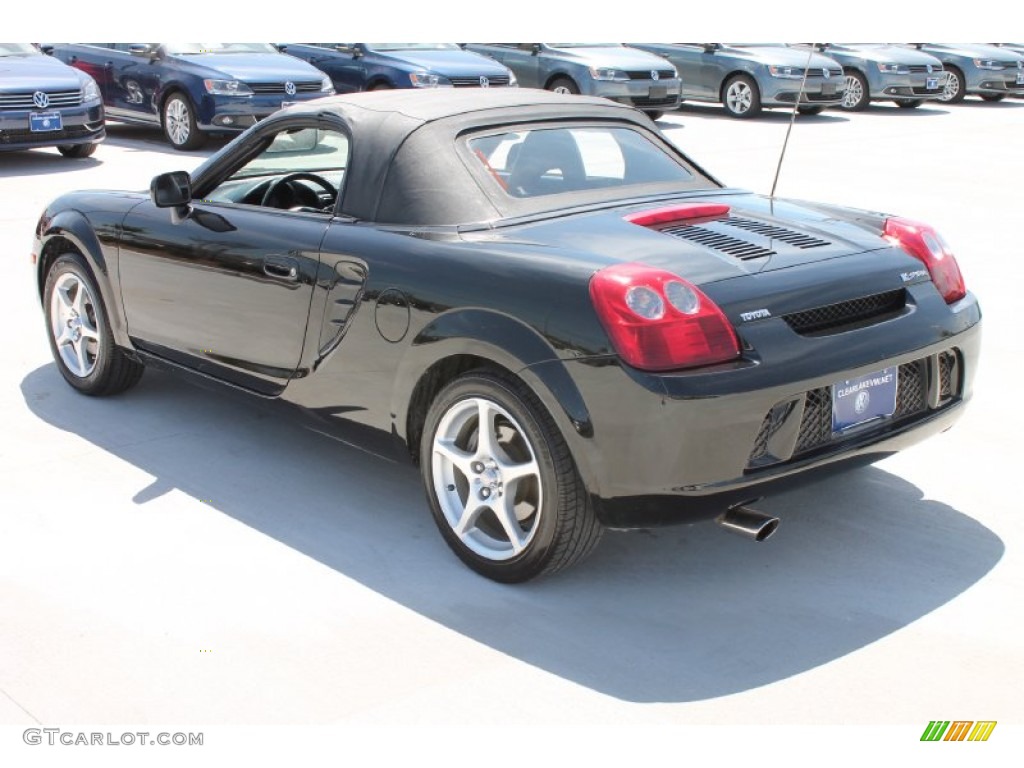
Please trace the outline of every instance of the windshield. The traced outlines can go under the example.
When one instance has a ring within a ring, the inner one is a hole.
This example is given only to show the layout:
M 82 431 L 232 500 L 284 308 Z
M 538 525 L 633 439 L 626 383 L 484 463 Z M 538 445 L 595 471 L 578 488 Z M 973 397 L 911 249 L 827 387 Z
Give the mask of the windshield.
M 458 45 L 451 43 L 368 43 L 364 45 L 370 50 L 382 52 L 404 50 L 460 50 Z
M 174 55 L 226 54 L 237 53 L 279 53 L 272 45 L 265 43 L 164 43 L 166 53 Z
M 20 43 L 0 43 L 0 56 L 33 55 L 42 55 L 39 51 L 30 44 Z

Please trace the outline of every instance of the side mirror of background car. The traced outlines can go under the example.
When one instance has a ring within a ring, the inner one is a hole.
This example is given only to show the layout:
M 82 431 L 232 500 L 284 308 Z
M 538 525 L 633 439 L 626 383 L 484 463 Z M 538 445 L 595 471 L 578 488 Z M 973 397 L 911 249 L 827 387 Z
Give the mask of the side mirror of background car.
M 535 56 L 536 55 L 540 53 L 542 49 L 542 47 L 540 43 L 533 43 L 532 46 L 532 52 Z
M 129 44 L 129 55 L 149 58 L 154 56 L 156 52 L 155 46 L 151 44 Z
M 285 53 L 287 50 L 287 44 L 271 43 L 271 44 L 278 52 Z
M 150 187 L 151 198 L 156 206 L 160 208 L 180 208 L 188 205 L 191 200 L 191 179 L 187 171 L 177 171 L 157 175 L 152 181 Z
M 705 53 L 713 53 L 717 51 L 720 47 L 720 43 L 703 43 L 703 49 Z
M 39 48 L 41 52 L 47 55 L 52 55 L 54 47 L 52 44 L 40 44 Z

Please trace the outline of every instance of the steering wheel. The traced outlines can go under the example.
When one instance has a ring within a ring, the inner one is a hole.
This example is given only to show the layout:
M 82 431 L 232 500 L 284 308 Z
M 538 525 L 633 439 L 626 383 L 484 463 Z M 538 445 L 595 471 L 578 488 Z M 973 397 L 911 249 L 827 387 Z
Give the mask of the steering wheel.
M 309 181 L 320 187 L 331 195 L 333 199 L 337 199 L 337 189 L 326 179 L 314 173 L 299 172 L 286 175 L 275 180 L 269 184 L 263 195 L 260 206 L 269 206 L 280 189 L 287 188 L 294 199 L 301 204 L 307 204 L 318 209 L 322 207 L 320 199 L 313 192 L 303 185 L 291 185 L 292 181 Z M 302 196 L 298 189 L 304 190 L 316 198 L 313 200 L 299 200 Z M 290 206 L 271 206 L 275 207 L 292 207 Z

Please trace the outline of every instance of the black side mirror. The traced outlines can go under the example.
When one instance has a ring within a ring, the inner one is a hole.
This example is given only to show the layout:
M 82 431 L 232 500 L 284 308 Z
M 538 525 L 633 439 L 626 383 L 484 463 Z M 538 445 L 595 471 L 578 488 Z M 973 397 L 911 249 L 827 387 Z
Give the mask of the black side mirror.
M 151 198 L 156 206 L 160 208 L 178 208 L 184 206 L 188 206 L 191 201 L 191 181 L 189 173 L 184 171 L 178 171 L 161 174 L 155 177 L 152 181 L 150 187 Z
M 155 48 L 150 44 L 130 44 L 128 47 L 129 55 L 146 58 L 152 58 L 155 54 Z
M 270 44 L 279 52 L 284 53 L 287 51 L 287 44 L 275 43 Z
M 53 55 L 54 45 L 52 44 L 39 44 L 39 50 L 43 53 L 47 55 Z
M 540 43 L 532 43 L 532 51 L 533 55 L 537 55 L 541 53 L 542 47 Z
M 720 43 L 703 43 L 703 49 L 705 53 L 713 53 L 720 49 Z

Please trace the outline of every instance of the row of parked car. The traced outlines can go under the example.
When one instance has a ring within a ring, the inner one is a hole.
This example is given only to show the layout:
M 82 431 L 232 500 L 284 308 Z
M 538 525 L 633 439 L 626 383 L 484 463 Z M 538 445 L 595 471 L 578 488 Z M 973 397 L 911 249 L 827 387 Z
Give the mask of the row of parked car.
M 930 99 L 953 104 L 972 94 L 990 101 L 1024 94 L 1024 44 L 836 44 L 790 45 L 538 43 L 451 44 L 447 43 L 324 43 L 278 44 L 250 43 L 153 44 L 110 43 L 42 45 L 0 44 L 4 65 L 0 77 L 0 150 L 56 145 L 66 157 L 87 157 L 104 137 L 104 117 L 160 128 L 175 149 L 198 149 L 209 135 L 238 132 L 286 105 L 327 95 L 389 88 L 528 87 L 605 97 L 637 107 L 655 119 L 686 101 L 720 103 L 732 117 L 753 118 L 765 108 L 796 106 L 802 114 L 815 114 L 829 107 L 861 111 L 873 100 L 887 100 L 911 109 Z

